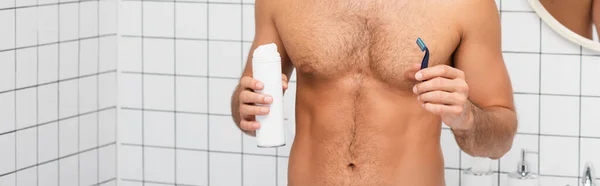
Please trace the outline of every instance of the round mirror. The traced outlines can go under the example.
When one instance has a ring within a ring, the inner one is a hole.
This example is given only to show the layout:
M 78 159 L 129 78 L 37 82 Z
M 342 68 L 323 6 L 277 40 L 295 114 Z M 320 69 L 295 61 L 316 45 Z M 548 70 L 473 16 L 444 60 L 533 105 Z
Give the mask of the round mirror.
M 600 30 L 595 27 L 600 27 L 600 0 L 528 0 L 532 8 L 549 27 L 567 39 L 591 50 L 600 51 L 600 43 L 598 39 L 600 34 Z

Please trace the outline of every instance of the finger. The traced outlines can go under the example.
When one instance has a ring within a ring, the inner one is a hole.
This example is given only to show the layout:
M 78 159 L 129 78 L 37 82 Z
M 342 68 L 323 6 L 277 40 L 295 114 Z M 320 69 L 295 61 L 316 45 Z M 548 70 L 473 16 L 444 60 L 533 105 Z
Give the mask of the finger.
M 432 92 L 427 92 L 420 95 L 419 95 L 417 99 L 421 102 L 426 103 L 442 104 L 453 105 L 462 105 L 466 101 L 465 97 L 458 93 L 452 92 L 454 93 L 442 91 L 430 91 Z
M 284 91 L 288 89 L 288 82 L 287 81 L 283 81 L 282 83 L 283 89 Z
M 245 90 L 240 93 L 240 102 L 248 104 L 250 103 L 261 104 L 269 104 L 273 102 L 273 98 L 271 96 L 254 92 L 247 90 Z
M 282 81 L 288 82 L 288 78 L 286 74 L 282 74 Z
M 248 116 L 265 115 L 267 115 L 268 114 L 270 110 L 269 107 L 265 106 L 249 105 L 245 104 L 240 106 L 240 113 L 243 119 L 244 118 Z
M 251 77 L 247 76 L 244 76 L 240 81 L 240 86 L 244 89 L 261 90 L 264 88 L 264 84 L 261 82 Z
M 451 105 L 453 106 L 440 104 L 430 103 L 424 103 L 423 106 L 426 110 L 437 115 L 456 115 L 454 116 L 460 115 L 463 113 L 464 109 L 463 107 L 456 105 Z
M 464 74 L 461 70 L 454 68 L 451 67 L 447 65 L 437 65 L 432 67 L 426 68 L 417 72 L 415 75 L 415 79 L 420 80 L 418 81 L 428 80 L 437 77 L 443 77 L 451 79 L 462 78 L 464 78 Z
M 254 121 L 242 120 L 240 123 L 240 128 L 243 130 L 248 131 L 252 131 L 256 130 L 260 128 L 260 124 L 258 122 Z
M 413 88 L 413 92 L 416 94 L 421 94 L 432 91 L 437 91 L 458 92 L 462 92 L 466 90 L 467 89 L 467 85 L 465 81 L 463 80 L 459 80 L 455 79 L 455 80 L 439 77 L 436 77 L 436 78 L 416 84 Z

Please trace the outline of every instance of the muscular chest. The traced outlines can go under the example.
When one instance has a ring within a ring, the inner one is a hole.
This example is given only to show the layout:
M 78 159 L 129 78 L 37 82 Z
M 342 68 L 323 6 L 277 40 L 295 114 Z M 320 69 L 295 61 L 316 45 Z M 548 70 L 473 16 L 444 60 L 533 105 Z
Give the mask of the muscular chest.
M 404 73 L 413 63 L 420 63 L 424 55 L 419 49 L 415 42 L 418 37 L 422 38 L 430 49 L 430 65 L 451 64 L 451 57 L 460 40 L 460 35 L 450 16 L 443 13 L 442 2 L 398 0 L 394 1 L 376 0 L 310 0 L 306 1 L 294 0 L 287 0 L 288 6 L 280 11 L 276 17 L 276 25 L 288 53 L 301 78 L 332 78 L 359 73 L 378 78 L 389 83 L 401 83 Z

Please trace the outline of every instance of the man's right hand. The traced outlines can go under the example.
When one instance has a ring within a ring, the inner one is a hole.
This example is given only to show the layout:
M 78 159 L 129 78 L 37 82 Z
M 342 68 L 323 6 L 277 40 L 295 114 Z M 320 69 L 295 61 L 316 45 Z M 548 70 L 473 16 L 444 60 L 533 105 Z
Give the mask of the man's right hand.
M 255 115 L 267 115 L 270 111 L 268 105 L 274 101 L 272 96 L 255 92 L 257 90 L 261 90 L 265 87 L 263 83 L 249 76 L 244 76 L 240 81 L 239 89 L 240 87 L 241 91 L 239 94 L 239 115 L 241 119 L 240 124 L 240 128 L 248 133 L 248 134 L 255 135 L 255 130 L 260 129 L 260 124 L 255 119 Z M 282 74 L 282 87 L 284 91 L 288 88 L 287 77 L 285 74 Z M 261 104 L 263 105 L 256 105 Z

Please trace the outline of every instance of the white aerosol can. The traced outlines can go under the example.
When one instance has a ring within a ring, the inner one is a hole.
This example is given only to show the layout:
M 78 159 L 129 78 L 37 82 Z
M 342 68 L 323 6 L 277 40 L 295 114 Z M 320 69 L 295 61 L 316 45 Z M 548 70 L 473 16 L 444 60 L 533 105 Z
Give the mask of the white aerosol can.
M 256 132 L 257 143 L 258 147 L 270 148 L 284 146 L 285 144 L 285 129 L 283 115 L 283 100 L 281 59 L 277 49 L 277 45 L 273 43 L 270 44 L 262 45 L 256 48 L 253 54 L 252 64 L 253 74 L 253 78 L 263 83 L 264 87 L 263 90 L 257 90 L 256 92 L 272 96 L 273 100 L 272 104 L 269 105 L 270 111 L 268 115 L 256 116 L 256 121 L 260 123 L 260 127 Z

